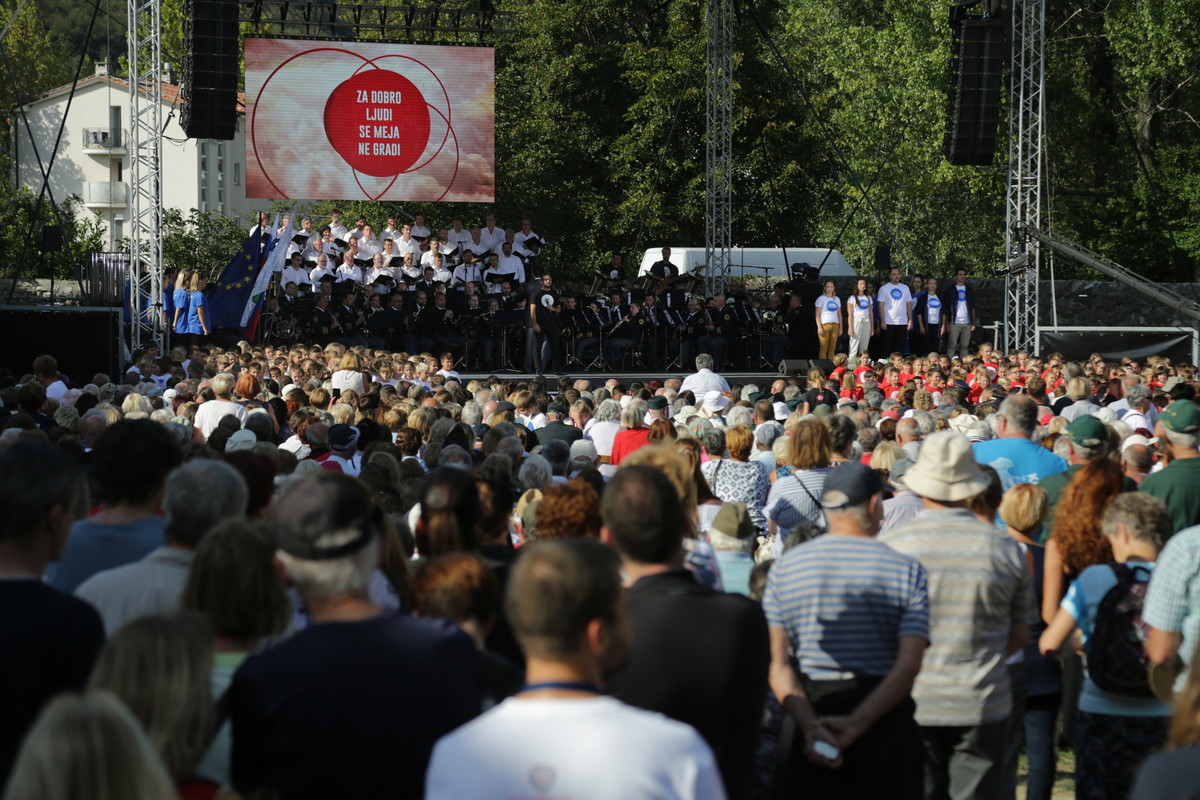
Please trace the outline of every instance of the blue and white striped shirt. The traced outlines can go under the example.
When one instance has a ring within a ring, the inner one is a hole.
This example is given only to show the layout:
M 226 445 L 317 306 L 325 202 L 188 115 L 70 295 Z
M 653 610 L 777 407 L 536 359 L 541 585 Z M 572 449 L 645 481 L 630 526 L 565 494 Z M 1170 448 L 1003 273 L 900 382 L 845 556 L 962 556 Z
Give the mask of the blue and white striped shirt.
M 826 534 L 788 551 L 771 569 L 762 605 L 770 627 L 786 630 L 792 642 L 798 671 L 815 681 L 847 679 L 856 676 L 884 677 L 894 667 L 900 636 L 917 636 L 930 639 L 926 571 L 916 559 L 896 552 L 876 539 Z

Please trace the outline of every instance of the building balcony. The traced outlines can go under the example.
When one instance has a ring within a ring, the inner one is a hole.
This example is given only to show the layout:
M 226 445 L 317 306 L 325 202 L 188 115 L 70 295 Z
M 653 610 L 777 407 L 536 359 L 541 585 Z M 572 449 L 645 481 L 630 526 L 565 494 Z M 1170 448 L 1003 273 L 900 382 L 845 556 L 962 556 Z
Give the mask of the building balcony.
M 124 130 L 108 128 L 92 128 L 83 128 L 82 139 L 82 148 L 85 153 L 91 155 L 108 157 L 125 155 L 127 134 Z
M 123 208 L 128 205 L 128 184 L 121 182 L 97 181 L 85 181 L 83 187 L 82 198 L 84 206 L 91 209 L 100 209 Z

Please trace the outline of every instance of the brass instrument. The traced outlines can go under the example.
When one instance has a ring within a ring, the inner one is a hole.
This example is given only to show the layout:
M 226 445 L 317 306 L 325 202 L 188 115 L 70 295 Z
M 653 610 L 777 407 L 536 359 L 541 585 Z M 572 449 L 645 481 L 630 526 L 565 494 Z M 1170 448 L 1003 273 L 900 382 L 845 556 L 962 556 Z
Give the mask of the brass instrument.
M 775 310 L 766 310 L 762 315 L 761 324 L 766 333 L 772 335 L 786 335 L 788 331 L 787 323 L 782 312 Z

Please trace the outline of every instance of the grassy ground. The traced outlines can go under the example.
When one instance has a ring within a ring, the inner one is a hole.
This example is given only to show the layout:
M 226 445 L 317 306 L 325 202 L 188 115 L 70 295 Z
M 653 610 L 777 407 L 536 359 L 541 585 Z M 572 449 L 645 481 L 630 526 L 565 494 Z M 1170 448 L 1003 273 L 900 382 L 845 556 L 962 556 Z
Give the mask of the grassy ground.
M 1053 800 L 1071 800 L 1075 794 L 1075 787 L 1074 774 L 1075 764 L 1074 753 L 1070 751 L 1060 751 L 1057 766 L 1057 774 L 1053 794 Z M 1018 770 L 1018 787 L 1017 796 L 1018 800 L 1025 800 L 1025 786 L 1027 774 L 1027 762 L 1023 754 L 1020 758 Z

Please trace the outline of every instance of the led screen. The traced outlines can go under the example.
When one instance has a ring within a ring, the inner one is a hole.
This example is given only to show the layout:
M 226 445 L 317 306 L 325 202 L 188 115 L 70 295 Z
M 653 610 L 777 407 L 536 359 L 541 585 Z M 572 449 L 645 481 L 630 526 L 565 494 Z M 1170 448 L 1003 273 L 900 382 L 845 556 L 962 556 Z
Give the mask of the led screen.
M 490 202 L 494 201 L 494 56 L 492 48 L 246 38 L 247 196 L 253 198 Z

